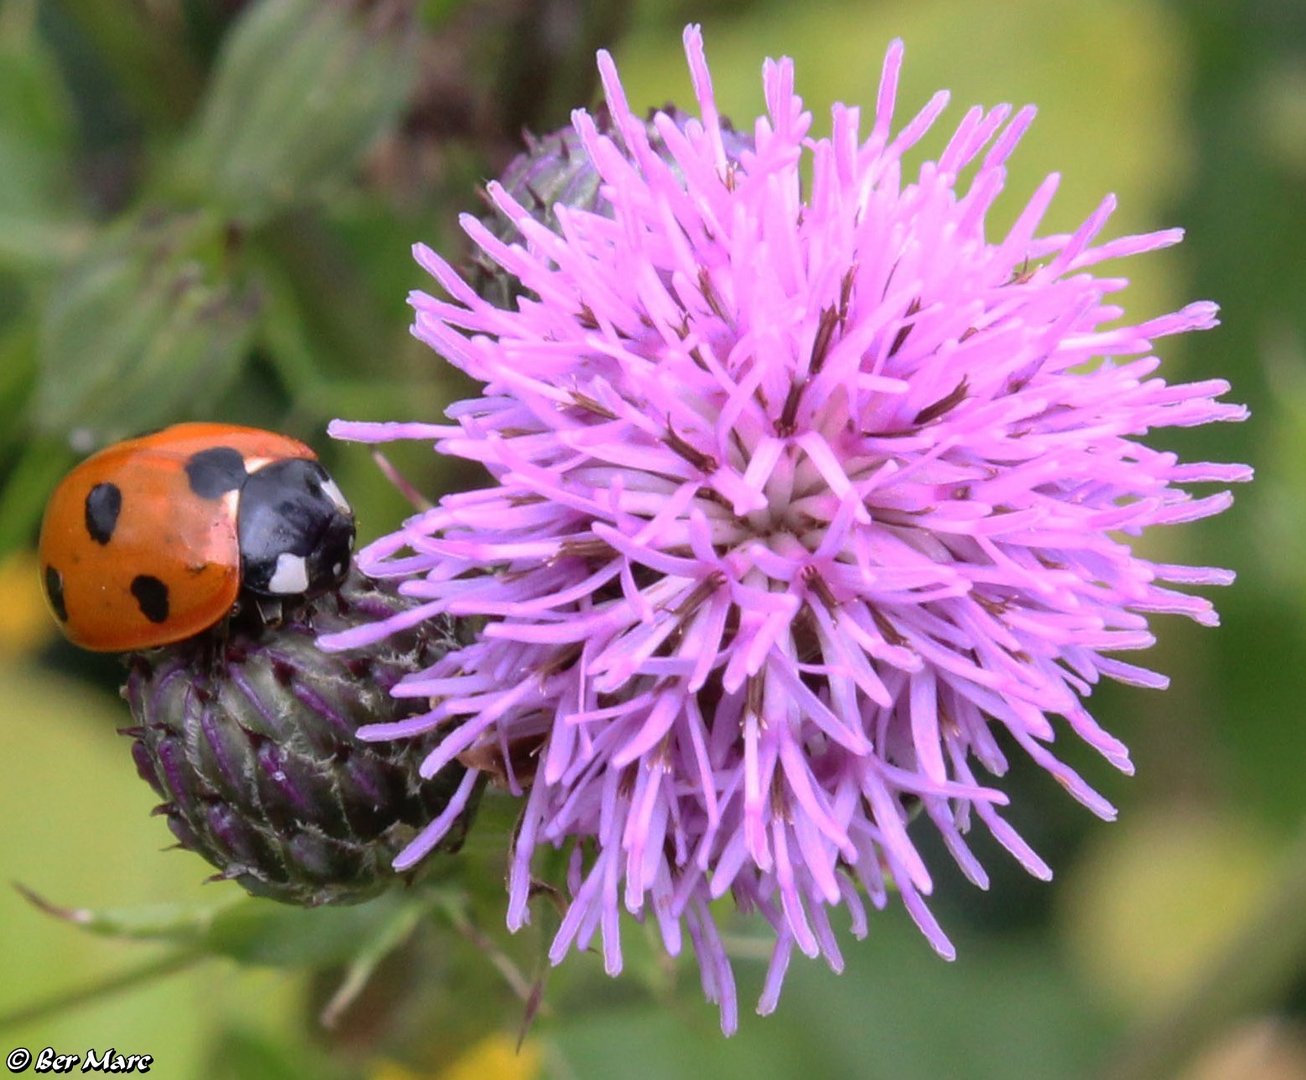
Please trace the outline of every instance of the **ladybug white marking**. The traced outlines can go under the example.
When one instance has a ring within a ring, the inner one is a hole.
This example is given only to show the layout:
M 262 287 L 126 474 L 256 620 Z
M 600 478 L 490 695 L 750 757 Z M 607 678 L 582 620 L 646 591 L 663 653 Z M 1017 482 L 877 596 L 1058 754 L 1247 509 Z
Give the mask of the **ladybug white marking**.
M 332 479 L 327 479 L 321 484 L 322 490 L 335 505 L 338 509 L 348 514 L 352 513 L 351 508 L 337 484 Z
M 268 583 L 268 592 L 277 595 L 294 595 L 306 592 L 309 585 L 307 564 L 304 557 L 282 552 L 277 558 L 275 570 Z

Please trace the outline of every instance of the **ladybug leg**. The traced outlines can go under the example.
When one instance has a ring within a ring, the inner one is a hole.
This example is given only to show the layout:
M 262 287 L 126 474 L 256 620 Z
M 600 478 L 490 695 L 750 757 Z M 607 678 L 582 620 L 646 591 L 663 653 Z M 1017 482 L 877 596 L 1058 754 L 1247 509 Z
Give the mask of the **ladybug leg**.
M 285 621 L 286 612 L 284 601 L 278 597 L 259 596 L 251 594 L 249 598 L 256 610 L 263 626 L 277 627 Z
M 261 595 L 250 590 L 243 590 L 224 622 L 224 635 L 229 634 L 241 636 L 257 637 L 267 630 L 276 630 L 285 624 L 291 612 L 303 598 L 299 597 L 278 597 Z
M 178 649 L 193 649 L 191 662 L 193 671 L 207 673 L 210 678 L 215 678 L 227 659 L 227 648 L 230 635 L 229 630 L 229 620 L 224 619 L 210 629 L 174 647 Z

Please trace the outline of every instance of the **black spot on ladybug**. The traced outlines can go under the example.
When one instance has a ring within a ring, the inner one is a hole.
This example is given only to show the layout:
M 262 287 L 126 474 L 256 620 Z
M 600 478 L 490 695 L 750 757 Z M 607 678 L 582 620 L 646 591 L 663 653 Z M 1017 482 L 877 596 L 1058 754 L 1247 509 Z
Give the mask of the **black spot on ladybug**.
M 150 621 L 157 624 L 165 622 L 169 614 L 169 593 L 167 585 L 159 579 L 150 575 L 138 575 L 132 580 L 130 591 L 137 601 L 141 613 Z
M 231 447 L 220 446 L 197 452 L 187 461 L 185 468 L 191 491 L 201 498 L 213 499 L 238 488 L 244 483 L 247 475 L 243 456 Z
M 118 486 L 110 482 L 102 482 L 95 485 L 86 496 L 84 507 L 85 527 L 91 538 L 101 545 L 107 545 L 113 535 L 122 506 L 122 494 Z
M 51 607 L 60 622 L 66 622 L 68 618 L 61 573 L 54 566 L 47 566 L 44 575 L 44 585 L 47 598 Z

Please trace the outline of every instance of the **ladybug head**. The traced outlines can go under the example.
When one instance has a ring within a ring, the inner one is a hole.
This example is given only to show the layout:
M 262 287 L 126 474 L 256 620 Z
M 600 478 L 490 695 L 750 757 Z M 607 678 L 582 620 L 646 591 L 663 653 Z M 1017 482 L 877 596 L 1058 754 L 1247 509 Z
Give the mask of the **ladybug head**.
M 269 463 L 249 476 L 240 489 L 238 528 L 242 586 L 255 594 L 276 597 L 319 595 L 340 585 L 348 572 L 355 535 L 354 514 L 337 486 L 317 461 L 291 457 Z

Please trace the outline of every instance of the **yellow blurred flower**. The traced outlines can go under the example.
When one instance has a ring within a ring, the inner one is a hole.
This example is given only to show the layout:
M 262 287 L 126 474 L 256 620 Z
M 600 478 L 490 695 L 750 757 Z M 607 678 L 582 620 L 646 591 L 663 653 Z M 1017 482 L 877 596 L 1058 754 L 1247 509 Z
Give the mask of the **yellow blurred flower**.
M 515 1038 L 505 1033 L 496 1033 L 481 1040 L 450 1065 L 437 1073 L 419 1073 L 397 1063 L 386 1061 L 375 1066 L 369 1075 L 369 1080 L 536 1080 L 540 1075 L 540 1050 L 537 1043 L 528 1039 L 518 1050 Z
M 6 603 L 0 606 L 0 656 L 32 652 L 54 636 L 55 630 L 53 622 L 48 613 L 39 585 L 37 560 L 34 552 L 20 551 L 0 561 L 0 595 L 6 596 Z

